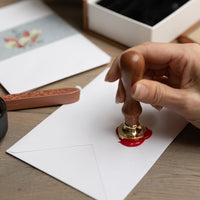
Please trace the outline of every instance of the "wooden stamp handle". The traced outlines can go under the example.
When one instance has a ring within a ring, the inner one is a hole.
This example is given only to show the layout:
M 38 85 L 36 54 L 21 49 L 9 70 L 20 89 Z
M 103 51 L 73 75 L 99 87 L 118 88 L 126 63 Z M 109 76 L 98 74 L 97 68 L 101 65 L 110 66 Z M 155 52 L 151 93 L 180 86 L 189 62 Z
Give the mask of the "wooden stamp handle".
M 122 108 L 122 113 L 124 114 L 125 120 L 126 125 L 131 126 L 138 125 L 139 123 L 139 117 L 142 111 L 142 109 L 140 103 L 132 98 L 131 95 L 131 89 L 134 83 L 141 79 L 142 79 L 144 73 L 145 63 L 144 59 L 142 55 L 134 51 L 126 51 L 121 57 L 119 61 L 119 66 L 121 74 L 121 79 L 124 87 L 125 93 L 125 99 L 124 104 Z

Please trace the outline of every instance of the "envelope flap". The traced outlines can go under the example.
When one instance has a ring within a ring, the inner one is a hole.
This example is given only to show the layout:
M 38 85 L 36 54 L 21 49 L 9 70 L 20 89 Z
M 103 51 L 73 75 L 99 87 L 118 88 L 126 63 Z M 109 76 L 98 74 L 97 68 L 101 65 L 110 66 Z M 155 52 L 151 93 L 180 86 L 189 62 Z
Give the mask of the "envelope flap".
M 14 154 L 10 152 L 12 155 L 22 160 L 24 160 L 33 166 L 58 179 L 85 193 L 85 192 L 90 196 L 94 197 L 97 199 L 106 199 L 101 177 L 92 145 L 87 145 L 85 146 L 72 147 L 66 148 L 52 149 L 40 151 L 29 152 Z
M 72 104 L 63 106 L 57 110 L 54 114 L 51 115 L 43 121 L 38 126 L 34 128 L 26 135 L 14 145 L 8 149 L 9 152 L 18 153 L 43 150 L 48 149 L 61 148 L 71 146 L 69 147 L 75 146 L 86 145 L 90 144 L 89 137 L 83 134 L 84 126 L 76 127 L 74 125 L 74 118 L 78 121 L 81 116 L 74 112 L 74 109 L 79 109 L 79 102 Z

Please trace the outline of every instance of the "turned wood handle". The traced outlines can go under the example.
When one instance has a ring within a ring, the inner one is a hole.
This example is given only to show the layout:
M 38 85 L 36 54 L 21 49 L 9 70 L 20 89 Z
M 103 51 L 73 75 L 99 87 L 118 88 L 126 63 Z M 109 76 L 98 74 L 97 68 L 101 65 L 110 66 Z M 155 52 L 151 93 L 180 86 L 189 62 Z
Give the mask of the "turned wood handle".
M 139 117 L 142 111 L 142 109 L 140 103 L 132 98 L 131 95 L 131 89 L 134 83 L 141 79 L 142 79 L 144 73 L 145 63 L 144 58 L 141 54 L 134 51 L 126 51 L 120 58 L 119 62 L 119 66 L 121 74 L 121 78 L 123 85 L 125 93 L 125 100 L 122 108 L 122 112 L 124 115 L 125 119 L 125 123 L 129 126 L 138 125 L 139 123 Z

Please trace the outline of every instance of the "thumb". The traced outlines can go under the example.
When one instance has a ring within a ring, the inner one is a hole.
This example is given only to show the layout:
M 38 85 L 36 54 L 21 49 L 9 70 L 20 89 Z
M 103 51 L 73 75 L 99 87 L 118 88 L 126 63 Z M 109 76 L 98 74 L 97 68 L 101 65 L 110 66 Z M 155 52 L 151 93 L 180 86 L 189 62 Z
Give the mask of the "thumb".
M 183 92 L 182 94 L 181 89 L 177 89 L 170 87 L 169 86 L 159 82 L 150 80 L 143 79 L 139 81 L 138 81 L 133 85 L 131 93 L 132 93 L 132 96 L 135 100 L 154 105 L 156 105 L 169 108 L 169 109 L 176 110 L 179 106 L 181 110 L 181 107 L 180 102 L 184 99 L 183 96 Z

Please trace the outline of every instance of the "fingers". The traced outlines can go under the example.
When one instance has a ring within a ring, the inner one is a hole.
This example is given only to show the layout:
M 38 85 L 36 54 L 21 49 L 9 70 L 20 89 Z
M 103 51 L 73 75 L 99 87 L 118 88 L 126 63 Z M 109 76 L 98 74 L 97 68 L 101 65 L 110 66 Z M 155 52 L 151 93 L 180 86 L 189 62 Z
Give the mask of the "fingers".
M 171 110 L 172 110 L 183 117 L 197 127 L 200 128 L 200 96 L 199 91 L 193 88 L 194 89 L 176 89 L 155 81 L 149 80 L 144 80 L 144 79 L 135 83 L 132 88 L 132 96 L 135 100 L 150 104 L 152 105 L 159 110 L 160 108 L 165 107 Z
M 144 56 L 145 62 L 146 67 L 145 65 L 146 71 L 147 69 L 156 70 L 165 70 L 169 67 L 174 68 L 173 72 L 177 70 L 177 73 L 181 75 L 187 62 L 187 57 L 183 57 L 187 54 L 191 54 L 187 49 L 187 44 L 162 43 L 158 43 L 148 42 L 131 48 L 124 52 L 124 53 L 128 51 L 135 51 L 142 54 Z M 112 82 L 117 81 L 120 77 L 120 73 L 118 65 L 119 60 L 120 56 L 116 57 L 118 58 L 115 58 L 106 76 L 105 81 Z M 179 46 L 182 45 L 181 47 Z
M 161 106 L 156 105 L 152 105 L 156 110 L 160 111 L 163 107 Z
M 164 43 L 158 43 L 148 42 L 134 47 L 130 49 L 138 52 L 142 54 L 143 55 L 148 66 L 148 68 L 153 69 L 163 69 L 167 67 L 173 60 L 178 60 L 184 56 L 185 55 L 184 48 L 184 44 Z M 180 45 L 182 45 L 181 47 L 180 49 Z
M 106 75 L 105 80 L 105 81 L 112 82 L 113 82 L 119 79 L 120 77 L 120 72 L 118 64 L 119 60 L 119 56 L 117 57 L 116 57 L 111 65 L 110 69 L 109 70 Z
M 182 91 L 183 90 L 176 89 L 168 86 L 164 84 L 160 83 L 156 81 L 148 80 L 144 80 L 144 79 L 135 83 L 132 88 L 132 96 L 135 100 L 154 105 L 161 107 L 166 107 L 170 109 L 176 110 L 180 108 L 181 110 L 181 103 L 179 102 L 183 102 L 184 97 Z
M 118 88 L 116 96 L 116 103 L 123 103 L 125 100 L 125 90 L 122 82 L 120 78 L 118 85 Z
M 124 52 L 131 51 L 135 51 L 142 54 L 145 60 L 145 72 L 142 80 L 137 81 L 132 87 L 131 94 L 134 99 L 141 102 L 150 104 L 159 110 L 163 107 L 165 107 L 181 115 L 196 126 L 200 128 L 200 111 L 199 107 L 200 103 L 200 79 L 199 81 L 200 74 L 199 65 L 200 45 L 194 44 L 185 44 L 163 43 L 145 43 L 129 49 Z M 111 82 L 118 80 L 121 76 L 118 64 L 120 56 L 118 56 L 113 62 L 110 69 L 107 74 L 105 80 Z M 116 103 L 122 103 L 125 99 L 125 92 L 121 80 L 119 80 L 118 90 L 116 97 Z

